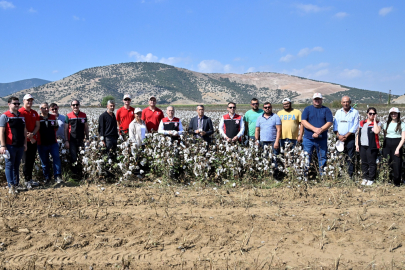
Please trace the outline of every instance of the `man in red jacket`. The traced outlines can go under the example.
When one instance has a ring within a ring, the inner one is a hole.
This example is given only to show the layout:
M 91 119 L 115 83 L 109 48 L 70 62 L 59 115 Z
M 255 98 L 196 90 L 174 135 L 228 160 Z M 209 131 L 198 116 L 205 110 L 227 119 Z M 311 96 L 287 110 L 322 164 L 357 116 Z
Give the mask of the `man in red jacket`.
M 130 107 L 131 100 L 131 96 L 127 94 L 123 97 L 124 106 L 118 109 L 116 113 L 116 119 L 118 128 L 119 126 L 119 131 L 121 135 L 127 134 L 128 132 L 129 124 L 133 121 L 135 117 L 134 113 L 134 109 L 131 105 Z
M 159 126 L 160 122 L 164 117 L 163 113 L 160 109 L 156 107 L 156 99 L 153 95 L 149 100 L 149 107 L 145 108 L 142 112 L 142 120 L 144 120 L 146 124 L 146 126 L 149 132 L 156 131 L 154 132 L 158 131 Z
M 241 141 L 241 138 L 244 133 L 244 128 L 245 130 L 243 118 L 242 116 L 235 113 L 236 111 L 236 104 L 232 102 L 229 102 L 228 104 L 227 111 L 228 109 L 228 114 L 223 115 L 221 118 L 219 126 L 219 131 L 222 137 L 225 139 L 229 142 L 234 142 L 238 140 Z

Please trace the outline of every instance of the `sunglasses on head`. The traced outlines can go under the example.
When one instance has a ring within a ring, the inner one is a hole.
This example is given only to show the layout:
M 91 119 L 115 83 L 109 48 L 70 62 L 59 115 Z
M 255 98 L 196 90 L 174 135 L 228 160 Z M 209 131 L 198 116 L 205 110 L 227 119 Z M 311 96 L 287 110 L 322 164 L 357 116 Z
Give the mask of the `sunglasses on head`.
M 72 104 L 70 105 L 75 107 L 76 106 L 80 106 L 80 104 Z
M 235 109 L 237 107 L 227 107 L 230 109 Z
M 367 113 L 370 115 L 376 115 L 378 113 Z

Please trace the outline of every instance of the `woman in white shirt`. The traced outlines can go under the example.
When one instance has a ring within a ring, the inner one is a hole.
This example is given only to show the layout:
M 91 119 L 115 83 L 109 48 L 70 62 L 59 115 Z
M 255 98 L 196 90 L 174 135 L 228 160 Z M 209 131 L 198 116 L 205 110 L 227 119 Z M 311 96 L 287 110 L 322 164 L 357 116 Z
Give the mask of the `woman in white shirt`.
M 129 128 L 129 138 L 135 142 L 137 146 L 138 147 L 142 146 L 145 136 L 148 132 L 145 122 L 141 119 L 142 111 L 140 108 L 136 108 L 134 112 L 135 114 L 135 119 L 130 123 Z

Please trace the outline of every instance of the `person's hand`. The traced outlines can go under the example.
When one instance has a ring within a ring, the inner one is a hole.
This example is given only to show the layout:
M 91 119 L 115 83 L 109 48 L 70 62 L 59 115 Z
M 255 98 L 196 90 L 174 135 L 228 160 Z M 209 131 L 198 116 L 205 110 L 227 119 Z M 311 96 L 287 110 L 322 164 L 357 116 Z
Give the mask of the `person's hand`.
M 194 133 L 199 134 L 200 133 L 199 130 L 195 130 Z
M 105 141 L 102 141 L 103 146 L 105 147 L 106 146 Z
M 356 152 L 359 152 L 359 146 L 357 144 L 356 148 Z
M 400 150 L 396 149 L 394 155 L 399 157 L 399 151 Z
M 34 138 L 30 138 L 30 142 L 33 144 L 37 142 L 36 141 Z
M 279 149 L 279 142 L 275 142 L 273 146 L 275 149 Z
M 27 151 L 27 144 L 25 144 L 24 147 L 24 151 Z
M 313 132 L 314 130 L 314 134 L 315 133 L 319 135 L 322 133 L 322 129 L 320 128 L 314 128 Z
M 202 136 L 206 135 L 206 132 L 204 131 L 200 131 L 200 135 Z
M 0 154 L 4 154 L 7 149 L 6 147 L 1 147 L 0 150 Z
M 314 138 L 318 138 L 320 136 L 316 133 L 315 133 L 311 136 Z
M 69 141 L 66 141 L 65 144 L 65 148 L 69 149 Z
M 299 135 L 298 140 L 297 138 L 297 142 L 302 143 L 303 139 L 302 135 Z
M 255 143 L 257 145 L 261 144 L 260 143 L 259 140 L 256 140 Z
M 30 139 L 34 136 L 33 133 L 29 132 L 27 132 L 27 138 Z
M 226 137 L 226 140 L 229 142 L 233 141 L 228 137 Z
M 346 141 L 347 137 L 343 136 L 345 135 L 340 135 L 339 134 L 338 139 L 343 142 Z
M 238 137 L 236 136 L 231 140 L 234 142 L 238 140 Z

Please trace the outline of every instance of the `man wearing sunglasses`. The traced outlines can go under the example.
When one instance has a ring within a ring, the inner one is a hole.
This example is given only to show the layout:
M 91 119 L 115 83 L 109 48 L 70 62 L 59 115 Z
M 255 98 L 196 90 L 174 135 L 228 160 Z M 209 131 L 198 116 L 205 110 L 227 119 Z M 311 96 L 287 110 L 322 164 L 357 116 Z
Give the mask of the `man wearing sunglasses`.
M 59 127 L 56 133 L 57 138 L 63 140 L 63 143 L 65 140 L 65 132 L 64 127 L 66 119 L 67 118 L 63 115 L 59 114 L 59 106 L 55 103 L 51 103 L 50 106 L 50 111 L 49 113 L 55 116 Z
M 301 121 L 305 128 L 303 142 L 303 150 L 309 155 L 307 160 L 307 164 L 305 170 L 307 173 L 312 158 L 312 154 L 315 149 L 318 157 L 319 168 L 319 172 L 322 176 L 323 169 L 326 163 L 327 159 L 327 143 L 328 129 L 332 126 L 333 120 L 332 113 L 330 109 L 322 105 L 322 93 L 314 93 L 313 98 L 312 105 L 305 108 L 302 114 L 302 119 Z
M 263 110 L 259 108 L 259 102 L 257 98 L 253 98 L 250 104 L 252 109 L 246 112 L 244 116 L 244 119 L 246 123 L 248 126 L 248 133 L 249 139 L 255 139 L 256 122 L 258 117 L 262 115 L 264 111 Z
M 228 141 L 228 142 L 232 142 L 241 141 L 241 138 L 244 133 L 245 126 L 244 123 L 243 118 L 242 116 L 235 113 L 236 109 L 236 103 L 232 102 L 229 102 L 228 104 L 227 111 L 228 109 L 228 114 L 223 115 L 221 118 L 219 126 L 219 131 L 222 137 Z
M 130 107 L 131 100 L 131 96 L 127 94 L 125 94 L 123 98 L 124 106 L 118 109 L 116 115 L 117 126 L 119 127 L 119 131 L 121 135 L 127 134 L 128 132 L 129 127 L 130 123 L 134 120 L 135 117 L 134 112 L 135 109 L 131 106 Z
M 354 172 L 354 168 L 355 144 L 355 134 L 359 126 L 359 112 L 355 109 L 351 107 L 351 99 L 347 96 L 342 96 L 341 102 L 342 108 L 337 111 L 335 115 L 333 126 L 333 130 L 336 134 L 337 142 L 344 144 L 344 150 L 343 152 L 347 155 L 346 159 L 348 166 L 348 173 L 351 178 Z
M 77 159 L 77 155 L 79 151 L 79 148 L 84 146 L 84 139 L 89 140 L 89 129 L 86 114 L 80 111 L 80 102 L 75 98 L 71 103 L 72 112 L 71 112 L 66 115 L 65 130 L 65 136 L 66 140 L 65 143 L 65 147 L 69 149 L 71 166 L 72 172 L 76 179 L 80 176 L 81 172 L 81 166 L 78 164 L 76 164 Z
M 1 143 L 0 154 L 4 155 L 8 150 L 8 158 L 5 158 L 5 172 L 10 194 L 17 193 L 17 187 L 19 184 L 19 167 L 24 152 L 27 148 L 27 132 L 25 124 L 25 120 L 18 110 L 20 105 L 18 97 L 11 96 L 8 101 L 9 110 L 0 116 L 0 141 Z
M 36 111 L 32 109 L 34 98 L 30 94 L 26 94 L 23 99 L 23 106 L 18 110 L 25 119 L 25 121 L 27 132 L 27 151 L 25 151 L 22 159 L 24 165 L 23 170 L 25 181 L 26 188 L 31 190 L 32 186 L 38 186 L 39 183 L 33 181 L 32 176 L 35 160 L 37 152 L 37 134 L 40 128 L 39 115 Z
M 263 105 L 264 113 L 257 119 L 256 126 L 255 135 L 256 143 L 263 147 L 263 146 L 268 145 L 273 147 L 273 153 L 278 156 L 280 147 L 281 127 L 281 121 L 280 117 L 272 112 L 272 106 L 270 102 L 265 102 Z M 277 167 L 277 162 L 276 165 Z

